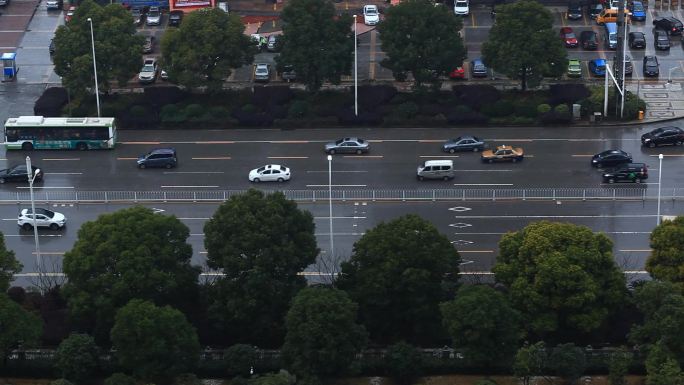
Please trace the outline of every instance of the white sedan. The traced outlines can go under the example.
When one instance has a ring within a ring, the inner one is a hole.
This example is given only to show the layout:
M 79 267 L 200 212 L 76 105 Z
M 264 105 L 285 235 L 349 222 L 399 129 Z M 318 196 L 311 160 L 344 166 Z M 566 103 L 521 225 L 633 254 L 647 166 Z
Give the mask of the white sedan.
M 379 13 L 378 8 L 376 5 L 364 5 L 363 9 L 364 21 L 365 25 L 373 26 L 378 24 L 380 19 L 379 17 Z
M 262 182 L 273 181 L 282 182 L 290 180 L 291 176 L 290 168 L 281 165 L 269 164 L 250 171 L 249 176 L 249 181 L 257 183 Z
M 42 208 L 36 208 L 36 218 L 35 218 L 37 227 L 46 227 L 52 230 L 56 230 L 62 228 L 66 222 L 66 218 L 63 214 Z M 22 209 L 18 217 L 18 225 L 25 230 L 31 230 L 33 227 L 34 221 L 31 209 Z

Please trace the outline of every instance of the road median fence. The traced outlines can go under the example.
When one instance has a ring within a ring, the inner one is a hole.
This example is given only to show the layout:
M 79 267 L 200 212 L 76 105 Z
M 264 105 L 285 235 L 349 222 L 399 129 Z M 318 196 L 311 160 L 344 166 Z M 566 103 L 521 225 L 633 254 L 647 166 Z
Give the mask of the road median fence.
M 353 201 L 498 201 L 513 200 L 517 201 L 538 200 L 623 200 L 658 200 L 658 188 L 624 187 L 617 186 L 613 188 L 537 188 L 515 189 L 384 189 L 333 190 L 330 196 L 328 190 L 264 190 L 265 194 L 280 191 L 289 199 L 304 203 L 327 202 L 331 200 L 338 202 Z M 179 202 L 222 202 L 234 195 L 244 193 L 248 190 L 125 191 L 54 191 L 40 190 L 34 192 L 34 201 L 40 203 L 156 203 Z M 27 203 L 31 200 L 29 191 L 0 192 L 0 203 L 7 204 L 18 203 Z M 661 200 L 684 200 L 684 188 L 663 188 L 660 194 Z

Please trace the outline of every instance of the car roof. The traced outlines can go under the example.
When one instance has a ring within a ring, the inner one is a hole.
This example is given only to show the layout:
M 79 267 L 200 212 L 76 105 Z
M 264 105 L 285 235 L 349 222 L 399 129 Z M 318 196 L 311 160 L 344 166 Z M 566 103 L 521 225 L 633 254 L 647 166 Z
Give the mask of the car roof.
M 601 65 L 601 64 L 605 65 L 606 61 L 605 59 L 601 58 L 596 58 L 598 59 L 593 59 L 592 62 L 593 62 L 597 65 Z
M 155 148 L 150 151 L 150 153 L 174 153 L 176 152 L 175 148 Z

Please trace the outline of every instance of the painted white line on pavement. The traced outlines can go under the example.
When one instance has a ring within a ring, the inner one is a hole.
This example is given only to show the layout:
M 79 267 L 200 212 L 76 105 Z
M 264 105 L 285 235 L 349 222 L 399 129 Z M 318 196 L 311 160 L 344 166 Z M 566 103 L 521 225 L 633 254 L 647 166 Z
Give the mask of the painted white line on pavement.
M 81 175 L 84 173 L 78 172 L 51 172 L 49 173 L 45 173 L 45 175 Z
M 457 155 L 420 155 L 419 158 L 458 158 L 461 156 Z
M 183 220 L 208 220 L 211 218 L 207 217 L 180 217 L 176 219 Z
M 365 187 L 368 186 L 364 184 L 362 185 L 358 184 L 360 185 L 332 185 L 332 187 Z M 329 185 L 328 184 L 325 184 L 321 185 L 306 185 L 306 187 L 329 187 Z
M 363 216 L 346 216 L 336 217 L 334 216 L 331 218 L 336 219 L 367 219 L 367 217 Z M 318 217 L 314 217 L 314 219 L 330 219 L 330 217 L 328 216 L 322 216 Z
M 8 237 L 34 237 L 34 235 L 32 234 L 9 234 L 11 235 L 6 234 L 3 236 Z M 40 234 L 37 236 L 42 237 L 62 237 L 62 235 L 60 234 Z
M 333 173 L 366 173 L 370 171 L 358 170 L 350 170 L 346 171 L 342 170 L 335 171 L 337 170 L 332 170 Z M 308 173 L 327 173 L 330 171 L 324 170 L 309 170 L 305 172 Z
M 195 160 L 230 160 L 233 158 L 229 156 L 220 156 L 218 157 L 193 157 L 190 159 Z
M 458 252 L 461 253 L 492 253 L 495 251 L 493 250 L 460 250 L 459 248 Z
M 495 183 L 486 184 L 488 183 L 483 183 L 481 184 L 452 184 L 455 186 L 513 186 L 513 184 Z
M 202 186 L 196 185 L 198 186 L 188 185 L 162 185 L 161 188 L 217 188 L 220 186 L 214 185 Z
M 649 218 L 656 217 L 656 214 L 638 214 L 634 215 L 495 215 L 487 216 L 483 215 L 477 216 L 455 216 L 451 218 L 468 219 L 490 219 L 494 218 L 499 219 L 524 219 L 529 218 L 534 219 L 557 218 Z
M 35 186 L 34 184 L 33 188 L 36 189 L 73 189 L 76 188 L 72 186 L 66 187 L 57 187 Z M 28 189 L 31 187 L 27 186 L 18 186 L 15 188 L 20 189 Z
M 168 172 L 163 172 L 163 174 L 222 174 L 225 172 L 219 171 L 166 171 Z
M 506 232 L 475 232 L 471 233 L 465 232 L 455 232 L 454 235 L 503 235 L 508 233 Z M 626 234 L 630 235 L 639 234 L 650 234 L 653 232 L 647 231 L 612 231 L 614 232 L 601 231 L 601 233 L 610 234 Z
M 366 158 L 377 159 L 384 158 L 384 156 L 380 155 L 345 155 L 342 157 L 347 158 Z
M 510 169 L 470 169 L 466 170 L 460 169 L 455 171 L 464 172 L 510 172 L 514 170 Z

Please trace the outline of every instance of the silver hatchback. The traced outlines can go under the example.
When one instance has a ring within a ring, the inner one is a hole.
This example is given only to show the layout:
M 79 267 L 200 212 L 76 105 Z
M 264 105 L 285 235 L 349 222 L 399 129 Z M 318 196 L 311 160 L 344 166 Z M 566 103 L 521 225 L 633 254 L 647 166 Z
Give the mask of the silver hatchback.
M 369 152 L 370 148 L 369 143 L 362 139 L 354 137 L 350 137 L 346 138 L 340 139 L 334 142 L 331 142 L 325 145 L 325 152 L 329 154 L 342 153 L 354 153 L 359 155 L 365 153 Z

